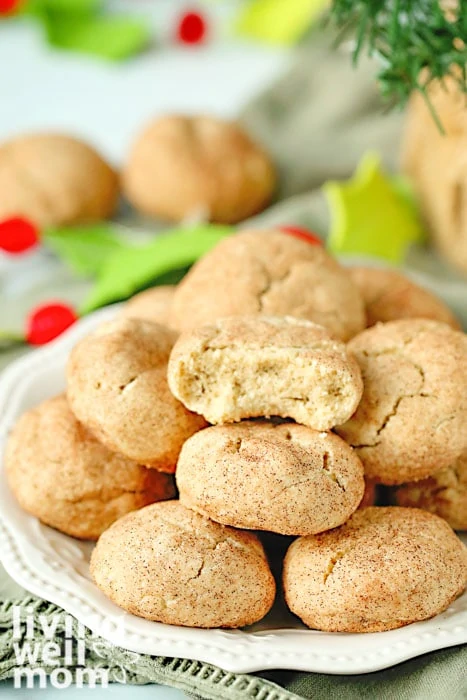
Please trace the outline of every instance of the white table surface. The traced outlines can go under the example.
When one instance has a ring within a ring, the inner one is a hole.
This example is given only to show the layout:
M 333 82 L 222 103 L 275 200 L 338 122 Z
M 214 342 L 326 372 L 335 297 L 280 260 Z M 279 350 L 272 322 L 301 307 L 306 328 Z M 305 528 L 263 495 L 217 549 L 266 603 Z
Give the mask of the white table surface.
M 114 64 L 79 55 L 55 51 L 44 44 L 39 26 L 27 20 L 0 23 L 0 141 L 19 133 L 35 130 L 61 130 L 86 139 L 117 165 L 123 162 L 132 139 L 146 121 L 157 115 L 175 111 L 191 113 L 205 112 L 228 118 L 236 115 L 242 106 L 284 70 L 290 58 L 289 51 L 254 44 L 228 36 L 228 20 L 239 4 L 233 0 L 199 3 L 180 0 L 111 0 L 112 10 L 126 9 L 144 15 L 157 34 L 160 43 L 149 51 L 124 63 Z M 212 41 L 205 46 L 193 48 L 180 47 L 170 41 L 177 15 L 184 9 L 198 4 L 211 20 L 214 34 Z M 126 686 L 113 685 L 106 689 L 94 689 L 91 696 L 97 700 L 131 697 L 135 700 L 162 699 L 170 700 L 185 697 L 183 693 L 160 686 Z M 83 689 L 71 688 L 64 691 L 48 688 L 40 691 L 41 700 L 64 697 L 68 700 L 83 697 Z M 13 689 L 12 683 L 0 683 L 0 695 L 5 698 L 30 696 L 39 690 Z

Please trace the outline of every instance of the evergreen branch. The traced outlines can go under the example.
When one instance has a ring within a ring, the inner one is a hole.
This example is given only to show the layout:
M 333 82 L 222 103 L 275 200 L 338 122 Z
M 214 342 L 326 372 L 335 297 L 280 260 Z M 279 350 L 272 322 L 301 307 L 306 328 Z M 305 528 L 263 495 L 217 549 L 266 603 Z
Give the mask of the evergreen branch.
M 354 62 L 364 50 L 370 55 L 377 55 L 381 60 L 381 69 L 377 75 L 383 96 L 390 101 L 403 105 L 413 90 L 419 90 L 428 101 L 427 88 L 432 81 L 450 75 L 457 81 L 461 90 L 467 92 L 466 72 L 467 56 L 467 0 L 458 0 L 456 10 L 448 12 L 440 0 L 333 0 L 330 11 L 332 21 L 341 30 L 353 27 L 356 35 Z

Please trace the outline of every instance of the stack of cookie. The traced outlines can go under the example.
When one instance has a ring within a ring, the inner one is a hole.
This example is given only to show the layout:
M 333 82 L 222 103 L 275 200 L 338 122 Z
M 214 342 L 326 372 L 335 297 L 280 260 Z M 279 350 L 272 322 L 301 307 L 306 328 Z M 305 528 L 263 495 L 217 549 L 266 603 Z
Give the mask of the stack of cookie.
M 163 623 L 203 627 L 239 627 L 259 621 L 273 605 L 276 586 L 260 537 L 263 532 L 295 537 L 284 560 L 283 589 L 288 608 L 312 628 L 333 631 L 381 631 L 425 619 L 445 609 L 467 585 L 467 551 L 445 520 L 417 508 L 371 506 L 375 483 L 396 486 L 395 499 L 426 507 L 433 480 L 450 484 L 453 517 L 462 522 L 465 479 L 452 480 L 465 464 L 467 449 L 467 340 L 447 307 L 397 273 L 359 269 L 349 274 L 319 246 L 279 231 L 246 231 L 225 240 L 195 266 L 177 288 L 150 290 L 126 305 L 120 317 L 81 341 L 72 351 L 67 370 L 67 399 L 56 399 L 78 434 L 86 436 L 86 454 L 100 455 L 93 482 L 86 471 L 76 473 L 74 484 L 87 484 L 77 496 L 67 496 L 72 466 L 84 464 L 81 445 L 60 458 L 60 451 L 47 454 L 34 412 L 22 418 L 11 438 L 7 456 L 8 478 L 21 504 L 48 524 L 80 537 L 97 536 L 99 525 L 116 520 L 101 536 L 92 555 L 91 574 L 101 590 L 126 611 Z M 38 468 L 27 460 L 26 444 L 41 454 L 43 468 L 63 483 L 58 492 L 26 472 Z M 68 528 L 62 503 L 66 502 L 75 522 L 93 516 L 94 532 Z M 125 464 L 128 476 L 137 470 L 132 497 L 122 497 Z M 33 483 L 43 507 L 24 497 L 23 482 Z M 160 503 L 171 496 L 167 473 L 174 472 L 180 498 Z M 24 420 L 35 423 L 26 442 Z M 47 438 L 57 430 L 52 420 L 46 426 Z M 435 496 L 428 509 L 437 510 Z

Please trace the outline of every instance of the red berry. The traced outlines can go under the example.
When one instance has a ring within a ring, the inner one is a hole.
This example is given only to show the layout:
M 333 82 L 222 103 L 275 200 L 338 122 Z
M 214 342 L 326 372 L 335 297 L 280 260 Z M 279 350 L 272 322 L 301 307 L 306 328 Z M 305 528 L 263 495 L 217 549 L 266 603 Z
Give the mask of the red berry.
M 177 39 L 180 43 L 187 44 L 198 44 L 203 42 L 206 36 L 207 30 L 207 26 L 206 21 L 200 13 L 193 11 L 182 14 L 177 27 Z
M 0 250 L 13 254 L 20 254 L 30 249 L 39 243 L 39 239 L 38 230 L 34 224 L 24 218 L 18 217 L 14 217 L 0 222 Z
M 0 0 L 0 14 L 9 14 L 11 13 L 16 9 L 19 4 L 19 0 Z
M 321 245 L 323 244 L 320 238 L 315 234 L 307 229 L 301 227 L 291 226 L 283 226 L 279 228 L 283 232 L 305 241 L 310 244 L 315 245 Z
M 29 344 L 36 345 L 42 345 L 49 342 L 58 336 L 74 323 L 78 317 L 73 308 L 65 304 L 58 302 L 40 305 L 31 311 L 26 323 L 26 339 Z

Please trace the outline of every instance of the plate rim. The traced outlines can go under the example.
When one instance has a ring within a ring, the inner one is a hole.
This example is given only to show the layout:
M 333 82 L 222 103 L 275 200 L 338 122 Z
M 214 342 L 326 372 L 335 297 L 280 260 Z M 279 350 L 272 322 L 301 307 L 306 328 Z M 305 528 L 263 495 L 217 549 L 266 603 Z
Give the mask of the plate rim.
M 467 610 L 442 613 L 434 618 L 391 631 L 372 634 L 337 634 L 348 641 L 348 646 L 352 649 L 352 639 L 368 639 L 371 647 L 371 639 L 387 640 L 386 644 L 374 646 L 369 652 L 323 653 L 313 647 L 303 650 L 303 638 L 308 635 L 318 640 L 324 633 L 311 630 L 286 628 L 253 632 L 210 630 L 178 627 L 143 621 L 162 633 L 148 635 L 130 632 L 116 639 L 110 628 L 113 621 L 123 621 L 122 629 L 127 629 L 133 620 L 138 625 L 142 619 L 123 612 L 107 599 L 105 606 L 111 613 L 101 614 L 94 601 L 90 602 L 85 589 L 82 595 L 61 589 L 24 557 L 19 544 L 34 546 L 9 518 L 7 509 L 0 511 L 0 559 L 8 574 L 28 591 L 63 608 L 95 633 L 133 652 L 188 658 L 219 666 L 229 672 L 246 673 L 269 669 L 283 669 L 345 675 L 368 673 L 387 668 L 425 653 L 467 642 Z M 112 305 L 91 314 L 77 323 L 53 342 L 12 362 L 0 375 L 0 447 L 2 456 L 6 438 L 20 393 L 28 383 L 33 372 L 54 362 L 56 358 L 65 359 L 66 354 L 76 341 L 99 323 L 114 316 L 120 305 Z M 2 457 L 1 462 L 0 487 L 7 492 Z M 63 561 L 57 560 L 64 576 L 68 576 Z M 71 542 L 76 542 L 73 538 L 61 535 Z M 47 531 L 56 532 L 41 524 Z

